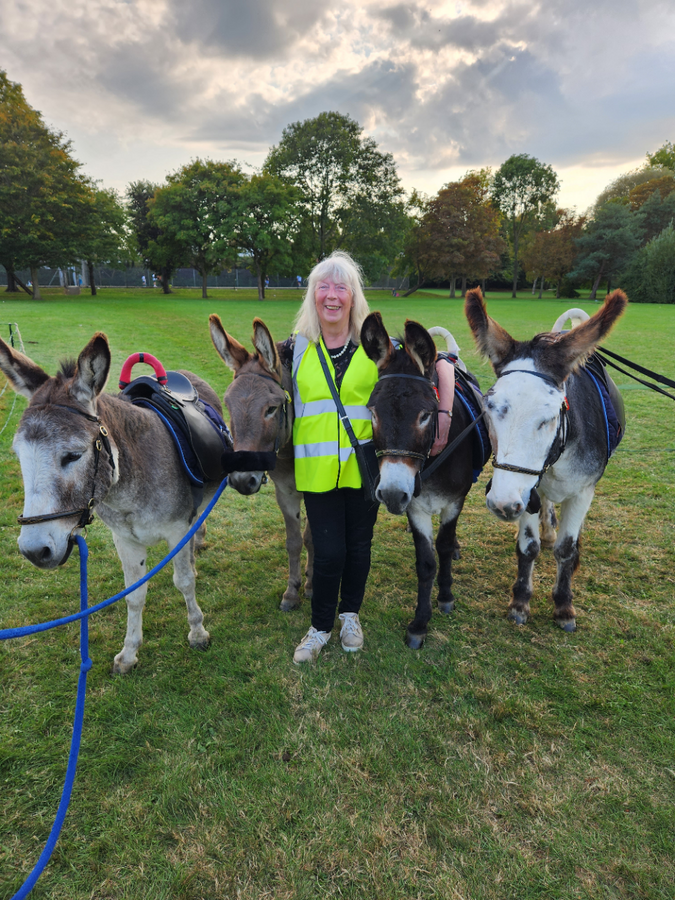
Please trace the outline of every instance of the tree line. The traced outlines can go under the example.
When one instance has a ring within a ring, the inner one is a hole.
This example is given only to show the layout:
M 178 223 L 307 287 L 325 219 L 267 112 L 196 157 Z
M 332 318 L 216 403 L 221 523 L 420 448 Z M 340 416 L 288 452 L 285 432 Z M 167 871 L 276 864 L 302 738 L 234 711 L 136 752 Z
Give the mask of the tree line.
M 333 111 L 287 126 L 258 173 L 248 174 L 237 161 L 192 160 L 158 184 L 141 180 L 129 184 L 124 197 L 100 187 L 83 174 L 64 135 L 47 127 L 40 114 L 26 102 L 21 88 L 0 69 L 0 262 L 7 270 L 8 290 L 22 289 L 39 298 L 38 267 L 67 267 L 82 259 L 87 265 L 92 293 L 96 293 L 94 266 L 103 264 L 120 266 L 140 264 L 156 272 L 165 293 L 177 268 L 190 267 L 200 272 L 204 298 L 208 275 L 240 265 L 256 273 L 259 297 L 264 300 L 266 276 L 302 273 L 335 249 L 348 250 L 360 263 L 369 282 L 390 274 L 409 281 L 408 295 L 424 285 L 448 284 L 451 298 L 476 282 L 510 283 L 513 297 L 525 278 L 541 296 L 546 284 L 556 286 L 557 295 L 574 296 L 578 286 L 589 285 L 594 298 L 604 280 L 609 288 L 620 281 L 634 301 L 675 302 L 675 150 L 669 142 L 647 158 L 645 165 L 610 184 L 584 216 L 555 206 L 560 181 L 552 167 L 524 153 L 511 156 L 496 170 L 471 171 L 429 197 L 414 191 L 406 198 L 391 154 L 383 153 L 355 120 Z M 30 290 L 16 273 L 31 270 Z

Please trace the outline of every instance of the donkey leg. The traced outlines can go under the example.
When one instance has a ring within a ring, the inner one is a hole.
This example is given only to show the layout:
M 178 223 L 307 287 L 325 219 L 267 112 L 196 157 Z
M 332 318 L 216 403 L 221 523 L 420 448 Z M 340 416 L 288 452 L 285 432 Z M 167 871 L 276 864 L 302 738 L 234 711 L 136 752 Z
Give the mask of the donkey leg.
M 196 572 L 194 561 L 194 536 L 174 558 L 174 566 L 173 581 L 175 586 L 183 595 L 186 603 L 188 621 L 190 628 L 188 639 L 190 646 L 194 649 L 204 650 L 209 646 L 210 636 L 203 626 L 203 614 L 196 600 L 195 594 Z M 184 524 L 178 528 L 178 534 L 167 539 L 170 551 L 179 543 L 187 530 Z
M 541 499 L 542 503 L 539 515 L 541 527 L 541 546 L 548 548 L 552 548 L 555 543 L 557 535 L 556 529 L 558 523 L 554 504 L 549 499 L 542 495 Z
M 408 509 L 408 518 L 411 525 L 416 554 L 416 570 L 418 582 L 417 605 L 414 618 L 407 627 L 406 636 L 406 645 L 412 649 L 419 649 L 423 646 L 432 612 L 431 603 L 431 594 L 437 567 L 433 539 L 433 527 L 431 515 L 427 513 Z
M 142 620 L 147 590 L 147 583 L 126 597 L 127 611 L 127 629 L 122 650 L 114 657 L 113 672 L 117 674 L 126 674 L 138 663 L 137 652 L 143 641 Z M 128 541 L 113 533 L 113 540 L 123 567 L 125 587 L 128 587 L 142 578 L 146 572 L 146 548 L 134 542 Z
M 573 593 L 571 588 L 572 576 L 578 567 L 580 558 L 580 531 L 594 495 L 594 486 L 593 486 L 562 502 L 560 530 L 554 548 L 554 554 L 557 564 L 557 577 L 552 596 L 554 603 L 554 620 L 564 631 L 571 632 L 576 630 L 576 612 L 572 603 Z
M 454 608 L 455 599 L 452 592 L 452 561 L 459 558 L 459 547 L 456 537 L 456 531 L 457 523 L 463 504 L 454 503 L 442 512 L 440 526 L 436 541 L 436 548 L 438 556 L 438 603 L 439 611 L 446 614 L 450 613 Z
M 538 513 L 533 514 L 523 513 L 519 521 L 519 529 L 516 542 L 516 553 L 518 565 L 517 577 L 512 589 L 512 598 L 509 605 L 508 619 L 519 625 L 524 625 L 527 621 L 530 611 L 530 602 L 533 590 L 533 583 L 532 578 L 534 563 L 539 553 L 540 548 L 539 531 L 539 518 Z
M 288 583 L 280 604 L 280 610 L 289 611 L 298 607 L 301 602 L 299 591 L 301 584 L 301 553 L 303 545 L 303 540 L 301 526 L 301 495 L 292 484 L 286 484 L 285 481 L 274 481 L 275 492 L 278 505 L 284 518 L 286 533 L 286 547 L 289 565 Z

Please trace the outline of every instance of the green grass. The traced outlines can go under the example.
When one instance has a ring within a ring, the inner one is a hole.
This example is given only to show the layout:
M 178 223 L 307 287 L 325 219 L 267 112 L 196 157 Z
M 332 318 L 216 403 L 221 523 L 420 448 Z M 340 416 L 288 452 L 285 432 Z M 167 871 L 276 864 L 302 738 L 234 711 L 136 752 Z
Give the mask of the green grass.
M 485 472 L 471 492 L 459 528 L 463 558 L 455 565 L 457 609 L 450 618 L 434 613 L 425 649 L 411 653 L 402 642 L 415 600 L 414 553 L 403 519 L 379 513 L 371 573 L 362 615 L 367 645 L 360 654 L 344 654 L 334 639 L 313 667 L 297 669 L 291 652 L 309 624 L 308 603 L 289 615 L 277 611 L 286 571 L 282 521 L 269 485 L 251 499 L 227 490 L 209 521 L 208 546 L 198 559 L 198 595 L 213 642 L 207 653 L 189 651 L 184 605 L 166 569 L 150 584 L 139 667 L 125 678 L 111 676 L 112 657 L 122 645 L 126 612 L 119 603 L 91 620 L 91 659 L 82 749 L 71 805 L 55 855 L 31 896 L 53 900 L 172 900 L 288 898 L 441 898 L 470 900 L 558 898 L 671 898 L 675 892 L 675 622 L 673 537 L 675 424 L 671 402 L 617 375 L 627 407 L 628 432 L 599 486 L 585 526 L 581 567 L 574 580 L 579 631 L 566 635 L 553 624 L 550 594 L 556 568 L 549 550 L 537 562 L 531 620 L 520 629 L 504 618 L 515 569 L 514 530 L 489 516 L 484 505 Z M 0 645 L 0 898 L 10 898 L 37 860 L 53 820 L 65 772 L 79 664 L 77 626 Z M 215 291 L 207 302 L 188 290 L 171 297 L 105 289 L 97 298 L 48 295 L 44 303 L 1 298 L 1 321 L 18 321 L 29 355 L 52 373 L 60 357 L 77 354 L 95 330 L 107 332 L 113 349 L 112 390 L 124 357 L 138 349 L 154 353 L 169 367 L 191 367 L 222 393 L 231 379 L 208 339 L 207 314 L 218 311 L 227 330 L 248 345 L 253 316 L 260 315 L 279 339 L 289 333 L 299 298 L 282 291 L 260 304 L 251 292 Z M 39 572 L 19 555 L 16 542 L 23 487 L 10 442 L 25 401 L 20 398 L 0 442 L 0 621 L 5 628 L 75 612 L 78 604 L 77 559 L 55 573 Z M 635 306 L 628 309 L 606 346 L 674 378 L 675 306 Z M 419 293 L 405 300 L 369 291 L 370 308 L 380 309 L 391 332 L 400 331 L 406 316 L 450 328 L 484 387 L 492 383 L 487 365 L 475 357 L 460 301 Z M 488 295 L 488 309 L 518 339 L 546 329 L 568 305 L 597 310 L 589 301 L 537 300 Z M 121 570 L 108 532 L 98 521 L 89 530 L 91 603 L 121 589 Z M 5 424 L 14 398 L 9 388 L 0 399 L 0 427 Z M 148 561 L 156 563 L 165 551 L 155 547 Z

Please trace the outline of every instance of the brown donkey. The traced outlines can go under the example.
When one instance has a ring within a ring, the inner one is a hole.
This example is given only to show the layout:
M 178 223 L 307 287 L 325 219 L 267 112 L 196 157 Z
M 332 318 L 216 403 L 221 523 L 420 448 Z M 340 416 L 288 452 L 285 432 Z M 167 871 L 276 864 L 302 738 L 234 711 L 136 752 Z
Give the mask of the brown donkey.
M 106 335 L 97 332 L 75 362 L 62 363 L 61 371 L 53 378 L 32 361 L 0 340 L 0 367 L 17 391 L 31 401 L 20 420 L 13 446 L 20 461 L 25 491 L 23 522 L 18 542 L 21 553 L 38 568 L 53 569 L 67 559 L 72 543 L 72 534 L 94 506 L 102 521 L 111 529 L 128 588 L 146 573 L 146 548 L 165 540 L 172 550 L 187 533 L 194 510 L 192 490 L 169 433 L 156 414 L 133 405 L 127 398 L 103 393 L 112 361 Z M 194 537 L 174 558 L 174 583 L 186 600 L 190 629 L 188 637 L 191 648 L 206 649 L 210 636 L 203 626 L 203 614 L 195 599 Z M 124 646 L 114 659 L 114 672 L 126 673 L 135 665 L 142 640 L 142 620 L 147 584 L 127 596 L 128 621 Z M 219 398 L 208 384 L 193 374 L 184 372 L 204 400 L 221 413 Z M 202 506 L 215 494 L 217 483 L 205 483 Z
M 292 438 L 293 423 L 291 371 L 281 365 L 278 348 L 265 324 L 258 318 L 254 319 L 252 340 L 256 353 L 252 354 L 226 332 L 219 317 L 215 314 L 210 316 L 210 332 L 215 348 L 223 360 L 234 373 L 234 379 L 223 396 L 230 415 L 230 425 L 235 451 L 277 452 L 277 465 L 269 474 L 274 484 L 277 502 L 284 518 L 286 530 L 286 547 L 289 559 L 289 578 L 280 606 L 285 612 L 300 605 L 301 567 L 301 553 L 304 540 L 308 555 L 304 593 L 310 599 L 312 591 L 313 548 L 309 526 L 302 533 L 300 521 L 302 496 L 295 486 Z M 260 489 L 265 472 L 233 472 L 228 483 L 243 495 L 254 494 Z

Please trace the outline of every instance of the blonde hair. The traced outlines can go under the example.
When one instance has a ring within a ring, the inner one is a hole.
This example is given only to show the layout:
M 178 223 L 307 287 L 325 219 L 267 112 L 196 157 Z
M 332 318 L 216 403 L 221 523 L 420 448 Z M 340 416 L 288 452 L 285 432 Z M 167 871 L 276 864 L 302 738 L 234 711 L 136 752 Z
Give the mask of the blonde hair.
M 359 344 L 361 327 L 370 311 L 363 290 L 362 270 L 349 254 L 342 251 L 334 251 L 331 255 L 318 263 L 312 270 L 309 276 L 307 290 L 295 322 L 295 330 L 317 344 L 321 334 L 321 325 L 315 304 L 315 290 L 318 283 L 328 278 L 345 283 L 350 289 L 353 303 L 350 313 L 350 327 L 351 339 L 355 344 Z

